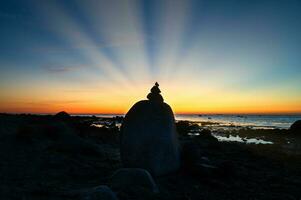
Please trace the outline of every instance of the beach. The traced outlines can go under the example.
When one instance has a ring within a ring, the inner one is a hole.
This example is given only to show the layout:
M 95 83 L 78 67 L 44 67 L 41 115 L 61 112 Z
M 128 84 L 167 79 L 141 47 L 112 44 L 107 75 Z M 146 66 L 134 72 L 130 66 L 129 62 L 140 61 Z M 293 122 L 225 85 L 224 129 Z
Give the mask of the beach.
M 209 122 L 201 124 L 194 121 L 183 121 L 178 119 L 176 125 L 181 148 L 181 166 L 179 170 L 170 174 L 153 178 L 159 189 L 159 193 L 153 193 L 147 188 L 137 186 L 114 190 L 119 199 L 300 199 L 301 173 L 301 140 L 300 133 L 290 133 L 288 129 L 261 129 L 248 127 L 231 129 L 212 128 Z M 102 185 L 110 185 L 110 179 L 114 171 L 121 168 L 119 145 L 119 126 L 122 122 L 123 117 L 72 116 L 68 118 L 56 118 L 52 115 L 22 115 L 0 114 L 1 135 L 0 168 L 1 173 L 0 195 L 1 199 L 82 199 L 89 189 Z M 217 136 L 228 138 L 241 138 L 242 141 L 220 140 Z M 267 144 L 246 141 L 254 139 L 272 142 Z

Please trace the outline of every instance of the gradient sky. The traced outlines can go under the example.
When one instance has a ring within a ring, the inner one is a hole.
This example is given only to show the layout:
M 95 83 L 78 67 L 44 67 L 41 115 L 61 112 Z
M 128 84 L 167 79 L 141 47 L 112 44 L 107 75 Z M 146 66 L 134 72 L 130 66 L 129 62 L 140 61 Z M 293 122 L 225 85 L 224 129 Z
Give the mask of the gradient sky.
M 227 0 L 223 1 L 205 0 L 151 0 L 147 1 L 125 0 L 22 0 L 0 0 L 0 112 L 17 112 L 52 113 L 64 110 L 71 113 L 124 113 L 137 101 L 145 98 L 155 81 L 159 82 L 163 97 L 176 113 L 301 113 L 301 1 L 286 0 L 256 1 Z

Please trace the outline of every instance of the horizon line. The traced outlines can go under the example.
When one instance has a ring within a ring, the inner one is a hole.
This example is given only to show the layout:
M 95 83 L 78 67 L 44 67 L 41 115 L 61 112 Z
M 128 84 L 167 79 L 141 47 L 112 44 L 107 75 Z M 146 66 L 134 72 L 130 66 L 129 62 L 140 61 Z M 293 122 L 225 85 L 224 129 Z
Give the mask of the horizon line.
M 220 113 L 214 112 L 210 113 L 194 112 L 190 113 L 182 112 L 178 113 L 174 112 L 174 115 L 301 115 L 301 112 L 274 112 L 276 113 L 270 112 L 261 112 L 239 113 L 234 113 L 236 112 L 230 113 Z M 0 112 L 0 114 L 23 114 L 42 115 L 54 115 L 63 111 L 58 111 L 60 112 L 51 112 L 47 113 L 39 112 Z M 71 115 L 126 115 L 126 113 L 76 113 L 64 111 Z

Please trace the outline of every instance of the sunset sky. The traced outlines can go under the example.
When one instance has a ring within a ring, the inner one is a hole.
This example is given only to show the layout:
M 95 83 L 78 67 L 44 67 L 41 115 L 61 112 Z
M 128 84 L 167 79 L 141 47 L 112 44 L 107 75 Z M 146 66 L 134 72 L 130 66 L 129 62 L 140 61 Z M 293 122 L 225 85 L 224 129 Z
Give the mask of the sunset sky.
M 0 112 L 53 113 L 64 110 L 70 113 L 125 113 L 137 101 L 145 99 L 154 83 L 158 80 L 165 102 L 172 106 L 174 113 L 301 113 L 301 0 L 256 0 L 252 1 L 230 0 L 221 1 L 209 0 L 150 0 L 146 1 L 124 0 L 5 0 L 0 0 Z

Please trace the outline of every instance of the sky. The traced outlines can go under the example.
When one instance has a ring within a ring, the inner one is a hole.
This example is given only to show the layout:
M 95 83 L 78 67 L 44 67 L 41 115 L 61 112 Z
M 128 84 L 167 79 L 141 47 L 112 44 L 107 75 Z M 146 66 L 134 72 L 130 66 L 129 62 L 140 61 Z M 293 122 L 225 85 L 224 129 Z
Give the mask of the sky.
M 172 108 L 175 113 L 269 113 L 286 114 L 301 113 L 301 0 L 255 0 L 251 1 L 229 0 L 97 0 L 0 0 L 0 112 L 17 113 L 54 113 L 64 110 L 70 113 L 126 113 L 135 102 L 145 99 L 151 87 L 158 81 L 164 99 Z

